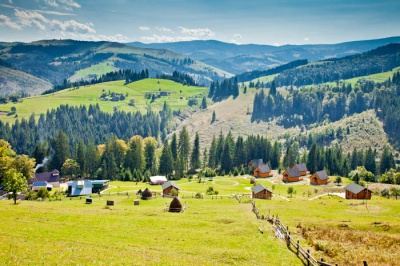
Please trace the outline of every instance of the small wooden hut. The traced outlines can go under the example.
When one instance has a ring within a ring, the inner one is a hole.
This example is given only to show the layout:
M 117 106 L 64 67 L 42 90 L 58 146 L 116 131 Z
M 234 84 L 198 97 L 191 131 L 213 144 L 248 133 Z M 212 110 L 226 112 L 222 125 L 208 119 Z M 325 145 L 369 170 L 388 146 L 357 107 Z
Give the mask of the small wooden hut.
M 252 198 L 267 199 L 271 199 L 272 195 L 272 192 L 262 185 L 260 184 L 258 184 L 253 187 L 252 188 Z
M 282 180 L 285 182 L 296 182 L 301 180 L 300 177 L 300 172 L 298 168 L 292 168 L 284 171 L 282 175 Z
M 346 199 L 371 199 L 372 195 L 372 191 L 367 188 L 364 187 L 354 183 L 352 183 L 344 187 Z
M 255 168 L 253 172 L 253 175 L 260 178 L 265 178 L 273 176 L 273 175 L 269 166 L 267 165 L 261 164 L 263 165 L 257 165 L 259 166 Z
M 172 191 L 173 187 L 174 188 L 179 192 L 179 186 L 175 184 L 175 183 L 171 181 L 167 181 L 167 182 L 161 185 L 162 186 L 163 194 L 164 195 L 170 195 Z
M 327 174 L 323 169 L 322 171 L 318 171 L 311 176 L 310 179 L 310 184 L 313 185 L 322 185 L 326 184 L 330 182 L 329 178 Z
M 305 164 L 303 163 L 299 164 L 297 164 L 292 167 L 292 169 L 297 168 L 299 171 L 301 176 L 306 176 L 304 175 L 310 174 L 310 173 L 307 168 Z

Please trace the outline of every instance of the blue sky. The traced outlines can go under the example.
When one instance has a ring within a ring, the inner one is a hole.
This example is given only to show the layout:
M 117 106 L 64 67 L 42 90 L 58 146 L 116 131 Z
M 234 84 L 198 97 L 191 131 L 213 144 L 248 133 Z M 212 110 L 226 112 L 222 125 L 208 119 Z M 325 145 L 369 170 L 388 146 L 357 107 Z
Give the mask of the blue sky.
M 141 41 L 146 43 L 213 39 L 241 44 L 253 43 L 274 45 L 295 44 L 337 43 L 346 41 L 372 39 L 394 36 L 400 36 L 400 0 L 394 0 L 260 0 L 113 0 L 0 0 L 0 41 L 21 41 L 28 42 L 43 39 L 52 39 L 105 40 L 123 42 Z

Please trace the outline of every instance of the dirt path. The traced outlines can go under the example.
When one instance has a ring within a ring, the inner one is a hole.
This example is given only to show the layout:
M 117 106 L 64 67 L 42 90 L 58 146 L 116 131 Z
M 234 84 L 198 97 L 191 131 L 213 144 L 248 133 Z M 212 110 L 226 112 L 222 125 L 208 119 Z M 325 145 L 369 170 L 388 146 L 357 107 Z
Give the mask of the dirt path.
M 318 195 L 314 197 L 309 199 L 309 201 L 314 200 L 323 196 L 329 195 L 341 197 L 341 198 L 345 199 L 345 193 L 327 193 L 319 195 Z

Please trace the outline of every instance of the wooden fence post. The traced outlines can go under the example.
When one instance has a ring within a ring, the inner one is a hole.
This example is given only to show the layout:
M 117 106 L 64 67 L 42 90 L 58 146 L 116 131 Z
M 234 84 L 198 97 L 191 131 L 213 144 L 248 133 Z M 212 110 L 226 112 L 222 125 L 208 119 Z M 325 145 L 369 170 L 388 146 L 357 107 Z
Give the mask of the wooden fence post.
M 363 265 L 365 266 L 369 266 L 368 265 L 367 261 L 363 261 Z
M 297 256 L 299 256 L 299 249 L 300 245 L 299 244 L 299 240 L 297 240 L 297 245 L 296 246 L 297 254 L 296 252 Z
M 310 252 L 311 251 L 307 250 L 307 266 L 310 266 Z

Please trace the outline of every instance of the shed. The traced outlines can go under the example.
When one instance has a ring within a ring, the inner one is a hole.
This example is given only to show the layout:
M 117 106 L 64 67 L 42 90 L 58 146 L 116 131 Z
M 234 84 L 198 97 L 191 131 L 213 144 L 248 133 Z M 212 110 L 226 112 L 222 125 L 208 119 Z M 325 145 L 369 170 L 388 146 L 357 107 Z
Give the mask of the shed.
M 367 188 L 366 188 L 355 183 L 352 183 L 344 187 L 346 199 L 371 199 L 372 195 L 372 191 Z
M 76 196 L 91 195 L 92 193 L 92 182 L 89 180 L 74 180 L 76 181 L 72 181 L 68 182 L 68 196 Z
M 310 174 L 310 173 L 307 168 L 307 166 L 303 163 L 299 164 L 297 164 L 292 167 L 293 168 L 297 168 L 299 171 L 301 176 L 306 176 L 304 175 Z
M 161 185 L 165 183 L 166 181 L 167 183 L 167 178 L 164 176 L 152 176 L 148 179 L 150 179 L 150 184 L 153 185 Z
M 329 178 L 327 174 L 323 169 L 322 171 L 318 171 L 311 176 L 310 179 L 310 184 L 313 185 L 321 185 L 326 184 L 330 182 Z
M 252 198 L 267 199 L 271 199 L 272 195 L 272 191 L 268 190 L 267 188 L 260 184 L 258 184 L 253 187 L 252 188 Z
M 269 166 L 268 165 L 260 164 L 262 165 L 257 165 L 259 166 L 255 168 L 253 172 L 253 175 L 260 178 L 264 178 L 273 176 L 273 175 Z
M 103 190 L 107 189 L 109 185 L 109 181 L 111 180 L 93 180 L 91 181 L 92 185 L 92 193 L 96 193 Z
M 45 181 L 35 181 L 32 186 L 32 190 L 37 192 L 39 190 L 42 188 L 46 188 L 49 191 L 51 191 L 53 187 L 53 185 L 51 184 L 49 184 Z
M 296 182 L 302 180 L 300 177 L 300 172 L 298 168 L 294 167 L 295 168 L 288 169 L 283 172 L 282 176 L 282 180 L 285 182 Z
M 175 188 L 178 192 L 179 190 L 179 186 L 175 184 L 175 183 L 171 181 L 167 181 L 167 182 L 161 185 L 162 186 L 163 194 L 164 195 L 170 195 L 173 188 Z

